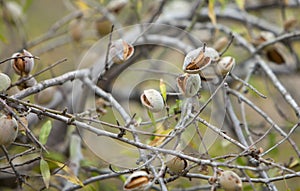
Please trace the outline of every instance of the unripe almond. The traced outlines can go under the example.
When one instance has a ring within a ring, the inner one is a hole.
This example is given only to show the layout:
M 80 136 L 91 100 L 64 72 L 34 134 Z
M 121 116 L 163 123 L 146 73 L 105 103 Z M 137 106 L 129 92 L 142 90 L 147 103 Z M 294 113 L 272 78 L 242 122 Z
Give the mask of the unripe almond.
M 260 44 L 265 42 L 269 40 L 273 40 L 275 37 L 276 36 L 272 33 L 267 31 L 263 31 L 259 33 L 257 37 L 252 40 L 252 43 L 257 46 L 257 45 L 261 45 Z
M 32 70 L 34 66 L 34 60 L 33 55 L 29 52 L 26 50 L 24 48 L 22 52 L 20 52 L 14 53 L 12 56 L 13 60 L 12 58 L 11 63 L 12 67 L 16 73 L 22 77 L 23 76 L 28 76 L 29 74 Z M 19 57 L 20 58 L 15 58 L 15 57 Z
M 233 67 L 234 67 L 235 63 L 235 59 L 233 57 L 229 56 L 224 56 L 226 57 L 223 57 L 217 62 L 216 67 L 216 73 L 219 75 L 224 76 L 229 72 L 230 72 Z
M 123 187 L 125 191 L 126 190 L 128 191 L 139 190 L 144 190 L 150 182 L 149 175 L 147 172 L 143 171 L 136 171 L 132 173 L 126 180 Z
M 95 28 L 97 32 L 99 35 L 100 36 L 104 36 L 110 33 L 111 32 L 112 24 L 109 20 L 104 17 L 101 18 L 97 20 L 96 20 L 95 24 Z
M 281 65 L 279 64 L 294 65 L 295 63 L 295 61 L 293 56 L 291 53 L 283 43 L 278 42 L 274 44 L 274 45 L 266 47 L 265 52 L 268 59 L 270 61 L 276 64 Z
M 4 115 L 0 117 L 0 145 L 8 146 L 9 145 L 16 139 L 18 131 L 18 124 L 16 120 L 10 116 L 8 116 Z
M 225 48 L 229 42 L 229 39 L 225 36 L 224 36 L 220 38 L 214 43 L 213 48 L 217 51 L 219 52 Z
M 127 4 L 128 2 L 128 0 L 112 0 L 108 3 L 107 7 L 108 11 L 118 14 Z
M 55 91 L 56 93 L 56 88 L 52 86 L 52 87 L 47 88 L 41 91 L 34 95 L 34 99 L 37 104 L 45 105 L 46 104 L 50 103 L 52 101 Z
M 11 80 L 8 75 L 4 74 L 5 73 L 0 73 L 0 92 L 7 90 L 7 89 L 11 84 Z
M 73 41 L 74 40 L 75 42 L 79 42 L 83 37 L 83 35 L 85 24 L 84 20 L 81 17 L 71 21 L 69 25 L 69 33 Z
M 201 79 L 199 75 L 200 74 L 191 74 L 185 73 L 177 78 L 177 85 L 181 93 L 186 97 L 191 97 L 195 96 L 201 87 Z
M 218 60 L 219 58 L 219 53 L 214 49 L 210 47 L 207 47 L 203 46 L 199 48 L 191 51 L 187 54 L 184 60 L 183 67 L 183 71 L 187 73 L 194 74 L 200 73 L 203 69 L 207 67 L 213 62 Z
M 169 169 L 171 174 L 179 174 L 183 172 L 186 168 L 188 164 L 186 160 L 179 157 L 175 157 L 173 158 L 166 163 L 166 165 Z
M 156 90 L 152 89 L 147 89 L 149 90 L 144 90 L 144 92 L 141 96 L 140 98 L 143 105 L 149 109 L 149 110 L 153 112 L 157 112 L 161 111 L 164 107 L 164 102 L 162 97 L 160 93 Z
M 285 31 L 289 31 L 293 29 L 297 24 L 297 19 L 293 17 L 288 19 L 284 22 L 284 27 Z
M 134 52 L 134 48 L 133 46 L 122 39 L 118 39 L 120 40 L 113 41 L 110 47 L 109 53 L 110 59 L 111 60 L 115 63 L 118 64 L 120 64 L 124 62 L 130 58 L 133 54 Z
M 228 170 L 226 171 L 220 172 L 221 174 L 218 178 L 219 183 L 220 183 L 221 188 L 222 188 L 226 191 L 241 191 L 242 189 L 242 182 L 240 178 L 235 172 Z

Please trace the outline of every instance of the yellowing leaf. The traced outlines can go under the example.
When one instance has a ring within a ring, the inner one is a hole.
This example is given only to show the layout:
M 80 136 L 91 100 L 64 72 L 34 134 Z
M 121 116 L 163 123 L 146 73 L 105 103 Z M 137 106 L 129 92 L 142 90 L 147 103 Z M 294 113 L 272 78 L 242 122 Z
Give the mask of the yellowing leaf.
M 56 165 L 65 172 L 68 173 L 73 173 L 71 169 L 65 164 L 60 162 L 48 159 L 46 160 L 48 161 L 55 164 Z
M 245 4 L 245 0 L 235 0 L 236 3 L 238 7 L 242 10 L 244 10 Z
M 47 162 L 43 159 L 41 159 L 40 162 L 40 169 L 43 180 L 46 188 L 49 188 L 51 174 L 50 173 L 49 166 Z
M 148 144 L 151 146 L 160 146 L 158 145 L 162 144 L 166 137 L 164 136 L 154 136 L 154 137 L 150 143 Z M 160 125 L 158 125 L 157 130 L 156 128 L 155 134 L 167 135 L 173 130 L 171 129 L 167 129 L 165 130 L 162 124 Z
M 297 160 L 292 160 L 294 161 L 289 164 L 289 168 L 292 168 L 298 166 L 300 164 L 300 160 L 299 159 Z
M 79 185 L 83 187 L 84 186 L 83 184 L 73 172 L 72 169 L 71 169 L 66 165 L 64 163 L 60 163 L 60 162 L 47 159 L 49 162 L 53 163 L 63 170 L 65 173 L 64 175 L 60 174 L 55 174 L 55 176 L 58 176 L 63 178 L 69 181 L 74 184 Z
M 163 80 L 164 79 L 160 79 L 160 90 L 163 98 L 166 103 L 167 96 L 166 87 L 166 86 Z
M 39 137 L 39 140 L 43 145 L 46 144 L 47 140 L 52 128 L 52 125 L 50 120 L 49 120 L 45 122 L 42 127 L 41 130 Z
M 210 19 L 212 23 L 212 24 L 216 25 L 217 21 L 216 20 L 216 15 L 214 11 L 214 0 L 209 0 L 208 5 L 208 16 Z
M 79 185 L 83 187 L 84 186 L 82 182 L 75 176 L 74 175 L 72 176 L 69 175 L 55 174 L 55 176 L 58 176 L 65 179 L 74 184 Z
M 143 4 L 142 0 L 136 0 L 136 6 L 137 12 L 139 12 L 140 13 L 142 9 L 143 5 Z
M 76 5 L 80 10 L 84 12 L 85 11 L 89 9 L 89 6 L 82 0 L 76 0 L 75 5 L 76 3 Z

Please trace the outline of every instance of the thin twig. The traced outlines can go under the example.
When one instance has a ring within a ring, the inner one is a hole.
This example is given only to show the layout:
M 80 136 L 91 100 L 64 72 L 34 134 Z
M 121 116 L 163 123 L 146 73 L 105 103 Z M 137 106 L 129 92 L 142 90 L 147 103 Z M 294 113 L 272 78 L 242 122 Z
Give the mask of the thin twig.
M 285 40 L 292 38 L 299 37 L 300 35 L 300 31 L 293 31 L 295 32 L 286 33 L 275 38 L 267 41 L 261 44 L 257 47 L 256 48 L 254 52 L 252 52 L 253 55 L 258 53 L 266 47 L 275 43 Z
M 234 36 L 231 32 L 230 36 L 230 40 L 223 51 L 219 54 L 220 56 L 220 57 L 224 55 L 225 51 L 226 52 L 233 42 L 234 38 Z
M 263 156 L 270 152 L 271 151 L 276 148 L 280 145 L 285 141 L 290 138 L 290 137 L 294 131 L 298 128 L 299 124 L 300 123 L 298 123 L 294 125 L 290 131 L 283 139 L 279 141 L 274 145 L 266 151 L 261 154 L 261 156 Z
M 162 0 L 158 8 L 154 13 L 147 23 L 152 23 L 156 20 L 157 20 L 161 13 L 163 9 L 163 8 L 165 5 L 167 1 L 168 0 Z
M 18 187 L 21 188 L 22 184 L 24 181 L 22 177 L 15 168 L 14 164 L 13 164 L 11 159 L 10 158 L 8 154 L 8 151 L 7 151 L 5 146 L 3 145 L 1 145 L 1 147 L 6 157 L 7 161 L 8 161 L 10 166 L 15 174 L 15 175 L 17 179 Z
M 238 97 L 238 99 L 239 99 L 244 102 L 252 108 L 264 118 L 281 136 L 286 137 L 287 137 L 287 135 L 272 119 L 264 112 L 257 106 L 254 104 L 248 99 L 244 96 L 238 92 L 234 90 L 231 89 L 227 89 L 227 92 Z M 289 136 L 287 139 L 290 143 L 299 157 L 300 157 L 300 152 L 296 144 Z
M 264 95 L 260 92 L 254 87 L 250 84 L 240 78 L 234 74 L 232 73 L 230 73 L 230 75 L 233 79 L 238 81 L 242 83 L 242 84 L 246 86 L 253 91 L 258 95 L 263 98 L 265 99 L 268 97 Z
M 66 59 L 68 58 L 64 58 L 60 60 L 51 65 L 36 73 L 27 77 L 23 78 L 22 78 L 16 82 L 12 84 L 11 85 L 8 89 L 14 86 L 15 86 L 19 85 L 25 81 L 26 81 L 39 75 L 50 69 L 54 68 L 56 66 L 68 60 Z
M 0 98 L 0 103 L 8 112 L 9 113 L 16 119 L 19 124 L 21 124 L 21 126 L 25 129 L 27 134 L 28 134 L 28 137 L 36 144 L 45 151 L 48 152 L 44 145 L 42 144 L 41 143 L 35 136 L 32 131 L 28 128 L 20 118 L 13 110 L 14 109 L 10 108 L 4 100 Z
M 107 49 L 105 59 L 105 70 L 106 72 L 109 68 L 108 60 L 109 56 L 109 54 L 112 42 L 112 36 L 114 28 L 114 25 L 111 26 L 111 31 L 109 37 L 109 42 L 107 46 Z
M 59 35 L 57 32 L 57 30 L 63 26 L 71 20 L 83 14 L 81 10 L 77 10 L 73 12 L 72 12 L 61 19 L 57 21 L 51 26 L 47 32 L 38 37 L 31 41 L 26 43 L 26 47 L 29 48 L 29 47 L 33 47 L 40 44 L 41 43 L 46 41 Z
M 40 58 L 36 56 L 30 56 L 24 55 L 22 56 L 17 56 L 8 58 L 0 62 L 0 65 L 8 61 L 20 58 L 22 59 L 25 58 L 33 58 L 39 60 L 40 60 Z

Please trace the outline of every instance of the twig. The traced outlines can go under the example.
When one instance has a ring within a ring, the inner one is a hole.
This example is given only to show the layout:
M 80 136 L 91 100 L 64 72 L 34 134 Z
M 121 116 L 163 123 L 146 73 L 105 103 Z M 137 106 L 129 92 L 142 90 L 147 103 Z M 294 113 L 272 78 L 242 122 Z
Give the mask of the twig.
M 266 63 L 262 59 L 260 56 L 256 55 L 255 57 L 258 61 L 259 64 L 272 82 L 273 84 L 276 88 L 281 94 L 286 101 L 294 110 L 297 117 L 299 117 L 300 115 L 300 108 L 296 101 L 295 101 L 291 95 L 281 83 L 278 79 L 277 77 L 272 71 Z
M 287 137 L 287 135 L 272 119 L 264 112 L 258 107 L 254 104 L 248 99 L 238 92 L 234 90 L 230 89 L 227 89 L 227 92 L 234 95 L 238 97 L 238 99 L 239 99 L 244 102 L 252 108 L 262 116 L 280 135 L 284 137 Z M 288 137 L 287 139 L 290 143 L 294 149 L 298 156 L 299 158 L 300 156 L 300 152 L 296 144 L 293 140 Z
M 21 124 L 21 126 L 26 130 L 26 134 L 27 133 L 29 138 L 36 144 L 45 151 L 48 152 L 44 145 L 40 143 L 40 141 L 36 138 L 32 132 L 24 123 L 20 118 L 12 109 L 13 108 L 10 108 L 4 100 L 0 98 L 0 103 L 17 121 L 17 122 Z
M 213 162 L 210 160 L 196 158 L 173 150 L 163 149 L 164 148 L 155 147 L 140 143 L 123 137 L 123 138 L 118 137 L 117 134 L 116 134 L 99 129 L 82 122 L 78 121 L 75 119 L 68 118 L 67 116 L 59 115 L 47 112 L 43 112 L 43 108 L 42 110 L 35 108 L 31 108 L 31 112 L 38 114 L 47 116 L 52 118 L 58 120 L 62 121 L 68 124 L 74 125 L 80 128 L 82 128 L 92 132 L 99 136 L 103 136 L 112 138 L 123 142 L 134 146 L 141 149 L 144 149 L 152 151 L 156 151 L 162 153 L 169 154 L 175 156 L 200 164 L 212 166 L 221 166 L 225 164 L 223 163 Z M 234 168 L 241 168 L 251 170 L 257 170 L 257 168 L 246 166 L 239 166 L 230 164 L 226 164 L 226 166 Z M 14 102 L 19 102 L 21 105 L 22 103 L 18 101 L 20 100 L 14 99 Z
M 274 145 L 266 151 L 261 154 L 261 156 L 263 156 L 270 152 L 271 151 L 276 148 L 285 141 L 290 138 L 290 137 L 294 131 L 298 128 L 299 124 L 300 123 L 298 123 L 294 125 L 290 131 L 283 139 L 279 141 Z
M 115 16 L 114 14 L 110 13 L 107 9 L 97 2 L 90 0 L 84 0 L 84 2 L 88 4 L 88 5 L 92 7 L 97 11 L 99 12 L 112 23 L 113 23 L 113 25 L 119 30 L 116 30 L 117 34 L 118 32 L 120 36 L 124 36 L 123 31 L 123 27 L 122 25 Z
M 278 42 L 292 38 L 299 37 L 300 35 L 300 31 L 293 31 L 295 32 L 286 33 L 275 38 L 267 41 L 263 43 L 256 47 L 255 51 L 251 53 L 253 54 L 253 55 L 258 53 L 266 47 L 275 43 Z
M 243 121 L 242 123 L 243 125 L 241 126 L 245 129 L 245 133 L 246 137 L 251 145 L 255 144 L 254 143 L 253 139 L 250 132 L 247 120 L 245 107 L 245 103 L 243 102 L 241 102 L 240 105 L 241 114 L 242 120 Z
M 22 99 L 28 96 L 39 92 L 42 90 L 47 88 L 51 86 L 61 85 L 68 81 L 73 81 L 71 80 L 77 79 L 90 74 L 90 71 L 87 69 L 84 69 L 80 70 L 68 72 L 60 76 L 46 80 L 42 81 L 32 87 L 25 89 L 17 93 L 10 97 L 18 99 Z
M 15 168 L 14 164 L 13 164 L 11 159 L 10 158 L 8 154 L 8 151 L 7 151 L 5 146 L 3 145 L 1 145 L 1 147 L 6 157 L 7 161 L 8 161 L 10 166 L 14 172 L 17 179 L 18 187 L 21 188 L 22 184 L 24 181 L 23 179 Z
M 248 11 L 254 11 L 252 10 L 258 11 L 263 9 L 264 10 L 278 8 L 280 5 L 281 1 L 275 1 L 273 2 L 266 2 L 257 4 L 249 5 L 251 4 L 246 4 L 245 6 L 245 10 Z M 299 6 L 299 0 L 294 1 L 284 2 L 286 3 L 286 7 L 289 8 L 298 8 Z
M 241 129 L 241 124 L 234 111 L 233 108 L 231 101 L 227 95 L 226 93 L 225 96 L 226 110 L 229 117 L 232 123 L 233 127 L 232 127 L 235 133 L 238 138 L 239 141 L 246 147 L 250 146 L 248 144 L 248 143 L 245 138 Z M 228 86 L 226 84 L 225 88 L 227 93 Z
M 82 13 L 81 11 L 75 11 L 73 12 L 72 12 L 61 19 L 54 23 L 46 33 L 27 43 L 26 46 L 27 47 L 33 47 L 43 42 L 55 37 L 57 30 L 67 23 L 71 20 L 83 14 Z
M 227 6 L 226 8 L 217 7 L 216 6 L 214 10 L 217 17 L 226 19 L 238 21 L 242 23 L 245 23 L 245 18 L 248 22 L 248 23 L 262 30 L 269 31 L 271 31 L 276 34 L 280 34 L 282 30 L 277 26 L 272 23 L 268 22 L 265 20 L 255 16 L 231 7 Z M 208 8 L 203 8 L 198 12 L 199 16 L 198 18 L 204 19 L 202 18 L 208 18 Z
M 120 129 L 120 131 L 125 131 L 134 132 L 139 134 L 151 136 L 164 137 L 170 137 L 170 135 L 166 135 L 162 134 L 152 133 L 144 131 L 137 130 L 133 130 L 129 128 L 119 125 L 115 125 L 110 123 L 108 123 L 104 121 L 96 120 L 88 118 L 84 118 L 80 117 L 81 118 L 77 118 L 79 119 L 101 124 L 101 125 L 105 125 L 109 127 L 116 128 Z M 151 122 L 150 123 L 151 125 Z
M 157 20 L 161 13 L 163 9 L 163 8 L 165 5 L 167 1 L 168 0 L 162 0 L 158 8 L 154 13 L 147 23 L 152 23 L 156 20 Z
M 24 163 L 19 163 L 14 165 L 15 167 L 19 167 L 24 166 L 28 167 L 28 165 L 34 163 L 36 161 L 38 161 L 42 158 L 39 156 L 37 157 L 36 157 L 27 161 L 23 162 Z M 5 167 L 1 167 L 0 170 L 5 169 L 12 168 L 9 166 L 3 166 Z M 27 175 L 23 175 L 23 174 L 20 176 L 25 176 Z
M 212 125 L 205 120 L 199 117 L 196 117 L 197 121 L 198 121 L 206 126 L 212 130 L 223 138 L 227 140 L 240 148 L 244 150 L 248 149 L 247 148 L 246 146 L 242 144 L 238 141 L 232 138 L 223 132 L 218 128 Z M 193 116 L 194 117 L 197 115 Z
M 233 79 L 238 81 L 242 83 L 242 84 L 246 86 L 253 91 L 258 95 L 263 98 L 265 99 L 268 97 L 264 95 L 260 92 L 254 87 L 250 84 L 240 78 L 234 74 L 232 73 L 230 73 L 230 75 Z
M 17 56 L 8 58 L 0 62 L 0 65 L 8 61 L 15 59 L 22 58 L 20 59 L 25 58 L 32 58 L 40 60 L 39 59 L 41 58 L 34 56 L 29 56 L 26 55 L 22 56 Z
M 51 65 L 36 73 L 30 76 L 23 78 L 12 84 L 11 85 L 8 89 L 14 86 L 15 86 L 19 85 L 25 81 L 26 81 L 39 75 L 50 69 L 51 69 L 56 66 L 68 60 L 66 59 L 68 58 L 64 58 L 60 60 Z
M 105 73 L 109 68 L 108 59 L 111 46 L 112 42 L 112 34 L 114 29 L 114 25 L 111 26 L 111 31 L 109 37 L 109 42 L 107 46 L 107 49 L 105 59 Z
M 223 51 L 219 54 L 220 56 L 220 57 L 224 55 L 225 51 L 226 52 L 233 42 L 234 38 L 234 36 L 231 32 L 230 36 L 230 40 Z
M 257 60 L 259 67 L 260 65 L 279 92 L 280 92 L 285 100 L 294 110 L 296 114 L 296 116 L 300 116 L 300 108 L 296 101 L 294 99 L 286 89 L 281 83 L 273 72 L 263 59 L 258 55 L 254 54 L 254 58 Z M 256 49 L 255 48 L 252 44 L 248 43 L 249 42 L 238 34 L 231 31 L 230 29 L 223 25 L 218 24 L 216 25 L 208 24 L 210 23 L 204 24 L 200 24 L 196 23 L 195 28 L 201 28 L 214 29 L 216 28 L 228 34 L 232 33 L 235 37 L 236 41 L 247 50 L 251 53 L 254 53 Z M 188 25 L 188 22 L 182 21 L 181 22 L 178 21 L 174 22 L 169 22 L 169 24 L 177 26 L 183 25 L 184 26 Z
M 33 151 L 37 150 L 35 149 L 37 148 L 30 146 L 32 147 L 24 151 L 17 154 L 16 154 L 9 159 L 12 161 L 16 158 L 21 157 L 28 154 L 35 153 Z

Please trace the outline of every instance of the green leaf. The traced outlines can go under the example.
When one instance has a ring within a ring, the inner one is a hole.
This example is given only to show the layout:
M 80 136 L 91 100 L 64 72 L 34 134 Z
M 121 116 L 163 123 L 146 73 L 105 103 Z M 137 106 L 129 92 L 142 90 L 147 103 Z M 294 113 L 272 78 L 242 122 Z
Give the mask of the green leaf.
M 141 117 L 136 117 L 136 122 L 138 125 L 138 127 L 143 120 Z
M 151 121 L 153 126 L 156 128 L 156 122 L 154 118 L 153 114 L 148 108 L 147 111 L 149 117 Z
M 177 114 L 177 111 L 178 113 L 181 109 L 182 104 L 182 100 L 180 100 L 176 99 L 176 103 L 172 105 L 171 106 L 169 110 L 170 110 L 170 114 Z
M 136 5 L 135 5 L 138 13 L 141 13 L 143 6 L 143 1 L 137 0 L 135 1 Z
M 29 8 L 32 4 L 33 0 L 26 0 L 22 7 L 23 7 L 22 10 L 23 13 L 26 13 Z
M 40 162 L 40 169 L 43 180 L 46 188 L 49 188 L 50 180 L 50 176 L 51 176 L 48 163 L 43 159 L 41 159 Z
M 7 43 L 7 39 L 0 33 L 0 41 L 1 41 L 5 43 Z
M 247 165 L 247 161 L 246 163 L 245 160 L 243 158 L 239 157 L 240 158 L 237 158 L 236 162 L 237 160 L 237 164 L 242 165 Z
M 124 175 L 120 175 L 119 177 L 122 182 L 125 182 L 126 181 L 126 177 Z
M 271 147 L 275 145 L 276 143 L 277 145 L 276 134 L 274 133 L 269 133 L 268 140 L 269 138 L 269 145 L 267 146 Z M 279 151 L 278 147 L 274 148 L 270 153 L 271 154 L 274 156 L 275 156 L 277 155 Z
M 164 102 L 166 102 L 167 96 L 166 86 L 163 80 L 164 79 L 160 79 L 160 89 L 162 96 L 164 100 Z
M 221 5 L 221 9 L 223 10 L 226 6 L 228 4 L 228 0 L 220 0 L 218 1 Z
M 49 120 L 45 122 L 42 127 L 41 130 L 39 137 L 39 140 L 43 145 L 46 144 L 47 140 L 52 128 L 52 125 L 50 120 Z

